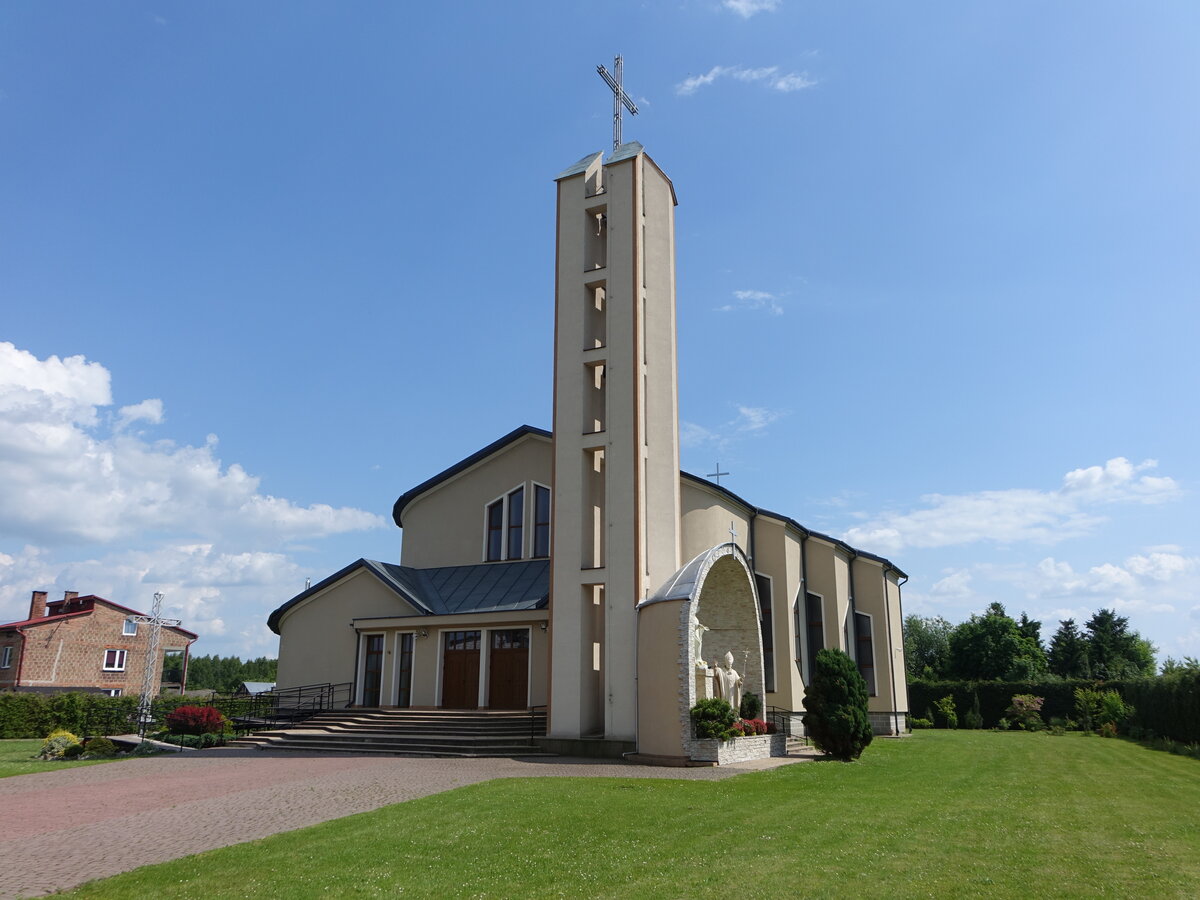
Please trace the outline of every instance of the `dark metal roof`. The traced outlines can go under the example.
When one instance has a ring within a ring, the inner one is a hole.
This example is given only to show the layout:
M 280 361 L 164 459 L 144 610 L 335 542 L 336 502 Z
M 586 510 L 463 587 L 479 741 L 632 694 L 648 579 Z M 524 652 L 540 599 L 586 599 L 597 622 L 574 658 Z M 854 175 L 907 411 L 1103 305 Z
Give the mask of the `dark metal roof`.
M 528 425 L 522 425 L 471 455 L 404 493 L 396 501 L 393 508 L 393 519 L 398 527 L 403 527 L 401 517 L 404 507 L 419 495 L 471 467 L 482 460 L 507 446 L 528 435 L 535 435 L 549 439 L 553 437 L 550 431 Z
M 422 569 L 360 559 L 294 597 L 272 612 L 268 620 L 269 627 L 278 635 L 280 619 L 289 609 L 359 569 L 365 568 L 423 615 L 447 615 L 544 609 L 548 606 L 549 584 L 549 558 Z

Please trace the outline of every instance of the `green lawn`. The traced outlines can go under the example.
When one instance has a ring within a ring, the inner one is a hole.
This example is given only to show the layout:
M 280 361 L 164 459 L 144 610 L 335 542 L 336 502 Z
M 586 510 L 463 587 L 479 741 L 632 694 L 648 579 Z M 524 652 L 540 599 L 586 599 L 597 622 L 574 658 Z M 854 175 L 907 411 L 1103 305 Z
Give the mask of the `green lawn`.
M 36 759 L 37 754 L 41 751 L 42 739 L 28 740 L 0 740 L 0 777 L 4 777 L 48 771 L 57 771 L 62 769 L 118 761 L 104 759 L 80 761 L 45 761 Z
M 73 893 L 82 897 L 131 897 L 156 894 L 176 897 L 505 896 L 631 897 L 834 896 L 1200 896 L 1200 762 L 1097 736 L 923 731 L 904 741 L 876 741 L 857 763 L 809 762 L 715 783 L 624 779 L 526 779 L 489 782 L 95 882 Z

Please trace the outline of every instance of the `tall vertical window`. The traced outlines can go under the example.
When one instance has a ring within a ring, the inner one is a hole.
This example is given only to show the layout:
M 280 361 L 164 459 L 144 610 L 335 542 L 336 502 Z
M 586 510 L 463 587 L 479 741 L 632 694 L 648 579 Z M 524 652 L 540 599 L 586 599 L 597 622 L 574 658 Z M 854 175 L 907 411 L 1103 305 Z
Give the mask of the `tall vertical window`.
M 867 685 L 868 695 L 875 696 L 877 692 L 874 665 L 872 630 L 871 616 L 861 613 L 854 613 L 857 663 L 860 673 Z
M 803 590 L 797 596 L 793 606 L 794 657 L 797 671 L 803 678 L 804 672 L 803 658 L 804 626 L 804 609 L 802 600 Z
M 807 592 L 806 597 L 807 636 L 808 640 L 810 677 L 813 663 L 816 655 L 824 646 L 823 615 L 823 598 L 819 595 Z
M 0 650 L 0 668 L 10 668 L 12 664 L 13 646 L 5 646 L 1 652 Z
M 548 557 L 550 550 L 550 489 L 540 485 L 535 485 L 534 526 L 534 540 L 533 557 Z
M 771 577 L 755 573 L 755 583 L 759 598 L 761 635 L 763 648 L 763 656 L 765 683 L 765 690 L 771 692 L 776 690 L 774 660 L 773 616 L 772 605 L 772 584 Z
M 524 487 L 511 491 L 508 496 L 507 559 L 519 559 L 523 557 Z
M 486 540 L 486 561 L 495 561 L 503 558 L 504 507 L 504 502 L 501 498 L 489 505 L 486 512 L 487 531 Z

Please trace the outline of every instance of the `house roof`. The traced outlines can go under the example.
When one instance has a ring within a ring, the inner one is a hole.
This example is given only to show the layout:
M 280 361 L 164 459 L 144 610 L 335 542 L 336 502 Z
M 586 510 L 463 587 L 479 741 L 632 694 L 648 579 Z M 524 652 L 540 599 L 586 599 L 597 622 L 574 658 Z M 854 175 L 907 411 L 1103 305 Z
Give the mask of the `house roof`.
M 287 601 L 269 615 L 268 626 L 279 634 L 279 622 L 287 611 L 356 571 L 366 569 L 422 615 L 447 615 L 544 609 L 548 605 L 549 585 L 549 559 L 539 559 L 420 569 L 365 559 L 360 559 Z
M 462 460 L 407 491 L 398 498 L 393 507 L 393 519 L 398 527 L 403 528 L 401 517 L 404 508 L 413 500 L 420 495 L 448 480 L 502 449 L 529 435 L 534 435 L 548 439 L 552 438 L 551 432 L 534 426 L 522 425 L 502 437 Z
M 90 615 L 94 610 L 90 607 L 66 613 L 53 613 L 45 616 L 29 618 L 24 620 L 0 625 L 0 630 L 11 630 L 22 627 L 40 625 L 77 616 Z M 122 612 L 135 616 L 143 616 L 147 614 L 95 595 L 88 595 L 67 600 L 48 601 L 47 606 L 52 608 L 62 606 L 69 602 L 71 604 L 88 603 L 101 603 Z M 163 626 L 189 637 L 194 640 L 200 636 L 179 626 Z

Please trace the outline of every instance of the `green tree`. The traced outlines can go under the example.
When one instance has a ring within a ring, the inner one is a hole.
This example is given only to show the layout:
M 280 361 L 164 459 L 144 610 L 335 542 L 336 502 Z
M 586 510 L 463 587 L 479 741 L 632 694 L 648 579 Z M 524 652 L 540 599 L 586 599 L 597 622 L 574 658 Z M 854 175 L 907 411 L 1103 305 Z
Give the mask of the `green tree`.
M 1088 643 L 1085 637 L 1078 629 L 1073 619 L 1060 620 L 1060 626 L 1051 639 L 1048 655 L 1049 670 L 1054 674 L 1064 678 L 1090 678 L 1091 672 L 1088 655 Z
M 1023 634 L 1018 623 L 1009 616 L 1001 604 L 992 602 L 983 615 L 975 615 L 954 629 L 949 638 L 949 676 L 965 680 L 1028 680 L 1036 678 L 1047 671 L 1045 656 L 1038 642 Z
M 1102 609 L 1093 615 L 1086 625 L 1089 659 L 1093 676 L 1104 679 L 1115 679 L 1151 675 L 1155 673 L 1154 646 L 1136 632 L 1129 630 L 1128 617 L 1118 616 L 1112 609 Z
M 949 658 L 949 637 L 953 629 L 952 624 L 940 616 L 924 617 L 909 615 L 903 621 L 905 664 L 908 677 L 914 679 L 937 680 L 943 676 Z
M 829 756 L 846 761 L 857 759 L 873 737 L 869 720 L 867 686 L 854 661 L 841 650 L 823 649 L 815 656 L 812 677 L 805 691 L 805 713 L 803 720 L 807 733 L 818 750 Z

